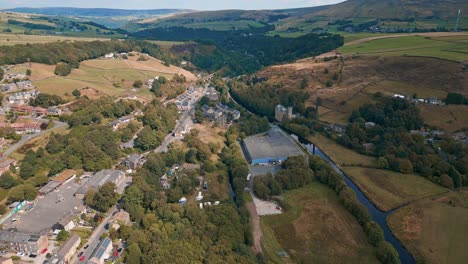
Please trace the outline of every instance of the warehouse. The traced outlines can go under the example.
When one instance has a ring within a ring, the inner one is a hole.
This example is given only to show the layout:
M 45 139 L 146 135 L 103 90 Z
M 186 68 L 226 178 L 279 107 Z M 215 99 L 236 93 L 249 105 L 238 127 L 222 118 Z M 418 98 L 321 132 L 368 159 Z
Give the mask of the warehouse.
M 303 155 L 303 152 L 295 142 L 281 131 L 278 127 L 273 127 L 267 134 L 257 135 L 246 138 L 242 143 L 242 147 L 245 155 L 250 164 L 254 165 L 261 164 L 266 164 L 279 162 L 280 163 L 291 156 Z

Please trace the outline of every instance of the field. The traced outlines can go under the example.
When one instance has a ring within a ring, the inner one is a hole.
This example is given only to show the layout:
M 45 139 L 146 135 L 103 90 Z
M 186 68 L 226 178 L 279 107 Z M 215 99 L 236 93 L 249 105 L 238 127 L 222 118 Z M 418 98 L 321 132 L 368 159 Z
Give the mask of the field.
M 134 81 L 139 80 L 144 82 L 149 79 L 159 76 L 163 76 L 169 79 L 175 74 L 183 74 L 189 80 L 193 80 L 197 78 L 191 73 L 178 67 L 172 66 L 168 67 L 163 65 L 161 61 L 151 58 L 146 61 L 136 61 L 138 56 L 133 56 L 126 60 L 107 60 L 99 59 L 84 61 L 81 64 L 79 69 L 72 70 L 72 73 L 64 77 L 53 75 L 54 66 L 31 63 L 32 76 L 33 84 L 42 92 L 52 94 L 57 94 L 64 97 L 70 96 L 72 91 L 76 89 L 86 89 L 94 92 L 89 97 L 114 96 L 122 94 L 131 90 Z M 149 89 L 144 87 L 140 90 Z
M 455 132 L 466 129 L 468 128 L 468 107 L 464 105 L 452 105 L 442 106 L 422 105 L 418 107 L 424 120 L 427 125 L 433 126 L 448 132 Z
M 395 81 L 386 80 L 367 87 L 362 90 L 367 93 L 372 94 L 379 92 L 386 96 L 392 96 L 397 93 L 397 94 L 401 94 L 406 96 L 411 97 L 416 94 L 418 98 L 429 98 L 434 96 L 441 99 L 446 98 L 447 92 L 442 90 L 429 87 L 425 86 L 420 86 L 414 85 L 407 83 Z
M 0 45 L 6 45 L 27 44 L 48 43 L 52 42 L 63 41 L 94 41 L 99 40 L 104 41 L 110 39 L 100 38 L 74 37 L 57 36 L 39 35 L 10 34 L 0 33 Z
M 366 196 L 380 209 L 384 211 L 388 211 L 414 200 L 424 197 L 440 194 L 446 191 L 446 189 L 420 176 L 413 174 L 403 174 L 385 170 L 356 167 L 342 167 L 343 171 L 356 183 Z
M 350 44 L 340 48 L 339 51 L 345 54 L 375 55 L 384 56 L 412 56 L 431 57 L 455 61 L 459 62 L 468 60 L 468 47 L 466 43 L 468 39 L 468 35 L 462 35 L 450 37 L 449 39 L 432 35 L 434 37 L 422 36 L 407 36 L 393 37 L 377 39 L 361 43 L 359 41 L 355 44 L 347 43 Z
M 317 133 L 317 134 L 308 138 L 308 140 L 315 144 L 337 164 L 340 166 L 357 166 L 376 167 L 376 159 L 372 157 L 363 155 L 355 152 L 345 147 L 340 145 L 332 140 L 324 136 Z
M 339 202 L 335 193 L 322 184 L 316 182 L 306 187 L 285 193 L 284 198 L 292 207 L 289 211 L 280 215 L 265 216 L 260 219 L 264 236 L 262 242 L 266 258 L 276 263 L 288 262 L 301 263 L 378 263 L 374 256 L 374 249 L 368 244 L 367 239 L 361 227 L 354 218 Z M 290 258 L 284 258 L 277 255 L 282 250 L 286 251 Z
M 465 249 L 468 242 L 467 232 L 468 228 L 468 189 L 462 189 L 436 198 L 420 200 L 402 208 L 393 213 L 388 219 L 389 224 L 394 233 L 417 259 L 421 261 L 420 263 L 455 264 L 460 264 L 465 263 L 468 258 L 468 251 Z

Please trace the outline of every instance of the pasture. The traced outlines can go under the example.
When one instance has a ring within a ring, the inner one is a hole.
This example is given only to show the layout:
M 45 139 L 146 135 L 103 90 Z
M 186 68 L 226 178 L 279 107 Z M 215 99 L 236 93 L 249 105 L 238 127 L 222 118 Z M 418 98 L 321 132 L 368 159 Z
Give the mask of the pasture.
M 383 211 L 388 211 L 419 198 L 435 195 L 445 192 L 446 189 L 420 176 L 413 174 L 403 174 L 385 170 L 374 169 L 358 167 L 342 167 L 343 171 L 356 183 L 363 192 L 377 207 Z
M 362 55 L 387 56 L 408 56 L 431 57 L 460 62 L 463 61 L 468 60 L 468 47 L 464 41 L 467 41 L 468 35 L 462 35 L 452 36 L 448 39 L 444 39 L 445 35 L 437 36 L 433 35 L 429 36 L 419 36 L 413 35 L 409 36 L 401 35 L 398 37 L 379 38 L 365 42 L 361 42 L 357 41 L 356 44 L 345 45 L 339 49 L 340 53 L 351 55 L 357 54 Z
M 417 106 L 420 110 L 421 116 L 423 117 L 425 124 L 436 127 L 443 130 L 451 133 L 463 130 L 468 128 L 468 107 L 465 105 L 448 105 L 444 106 L 424 105 Z
M 361 227 L 353 216 L 340 204 L 334 191 L 319 183 L 315 182 L 305 187 L 285 193 L 283 198 L 293 207 L 282 215 L 262 216 L 261 221 L 262 229 L 264 236 L 262 241 L 263 250 L 267 258 L 279 263 L 285 262 L 304 263 L 342 263 L 345 258 L 347 263 L 378 263 L 374 255 L 374 248 L 368 244 L 367 239 Z M 278 253 L 285 250 L 290 258 L 279 257 Z
M 468 251 L 465 249 L 468 242 L 468 236 L 465 234 L 468 229 L 468 190 L 464 188 L 438 197 L 425 199 L 412 203 L 394 212 L 387 220 L 391 229 L 399 240 L 404 244 L 420 263 L 459 264 L 465 263 L 468 258 Z
M 61 41 L 94 41 L 98 40 L 105 41 L 110 39 L 102 38 L 98 38 L 76 37 L 57 36 L 41 35 L 34 35 L 14 34 L 0 33 L 0 45 L 6 45 L 11 46 L 9 45 L 26 44 L 38 44 L 54 42 Z

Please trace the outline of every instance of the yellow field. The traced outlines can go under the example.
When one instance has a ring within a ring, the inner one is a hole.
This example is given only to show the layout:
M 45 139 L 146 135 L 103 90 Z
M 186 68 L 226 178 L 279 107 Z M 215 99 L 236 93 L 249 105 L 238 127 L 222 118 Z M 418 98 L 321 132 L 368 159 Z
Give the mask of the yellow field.
M 357 167 L 343 167 L 343 169 L 348 176 L 353 180 L 365 194 L 378 208 L 384 211 L 388 211 L 414 200 L 420 198 L 428 196 L 435 195 L 445 192 L 446 189 L 420 176 L 413 174 L 403 174 L 385 170 L 373 169 Z
M 415 257 L 418 263 L 449 264 L 464 264 L 468 258 L 468 253 L 466 246 L 468 242 L 467 229 L 468 231 L 468 189 L 462 189 L 434 199 L 426 199 L 418 201 L 402 208 L 393 213 L 387 220 L 393 232 L 403 243 Z
M 307 139 L 315 144 L 337 164 L 341 166 L 361 166 L 372 167 L 376 166 L 376 159 L 372 157 L 363 155 L 356 152 L 347 148 L 324 136 L 317 133 L 316 135 L 308 137 Z
M 94 38 L 76 37 L 54 36 L 38 35 L 34 35 L 14 34 L 0 33 L 0 45 L 8 45 L 25 44 L 29 43 L 32 44 L 43 43 L 47 43 L 61 41 L 91 41 L 100 40 L 105 41 L 110 39 L 100 38 Z
M 434 89 L 429 87 L 423 86 L 417 86 L 406 83 L 401 82 L 391 81 L 386 80 L 365 88 L 364 91 L 368 93 L 373 94 L 377 92 L 380 92 L 387 96 L 392 96 L 396 93 L 404 95 L 408 97 L 412 97 L 415 93 L 418 98 L 429 98 L 434 96 L 440 99 L 447 97 L 447 92 L 439 89 Z
M 442 106 L 422 105 L 417 106 L 420 110 L 425 123 L 431 126 L 436 127 L 448 132 L 454 132 L 468 128 L 468 107 L 465 105 L 452 105 Z

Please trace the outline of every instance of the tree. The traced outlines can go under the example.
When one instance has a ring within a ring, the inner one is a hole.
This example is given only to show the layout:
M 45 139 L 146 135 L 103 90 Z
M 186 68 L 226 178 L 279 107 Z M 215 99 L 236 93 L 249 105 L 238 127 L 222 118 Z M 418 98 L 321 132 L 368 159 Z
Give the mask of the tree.
M 8 207 L 6 205 L 2 204 L 0 204 L 0 215 L 3 215 L 8 212 Z
M 446 174 L 444 174 L 440 176 L 440 184 L 445 187 L 448 188 L 453 189 L 454 187 L 454 183 L 452 178 Z
M 70 236 L 69 232 L 68 232 L 65 230 L 61 230 L 57 235 L 56 239 L 58 240 L 56 241 L 62 241 L 60 242 L 66 241 L 69 237 Z
M 308 83 L 307 79 L 302 79 L 300 86 L 301 89 L 305 89 L 308 85 Z
M 141 250 L 138 245 L 139 244 L 133 243 L 131 244 L 130 244 L 126 251 L 125 260 L 126 263 L 131 264 L 140 264 L 141 262 L 141 258 L 142 254 Z
M 26 71 L 26 75 L 29 76 L 31 76 L 32 72 L 31 69 L 27 69 Z
M 18 185 L 18 184 L 16 180 L 11 174 L 10 172 L 4 172 L 0 177 L 0 187 L 5 189 L 9 189 Z
M 161 142 L 158 137 L 158 136 L 155 131 L 153 131 L 150 127 L 146 126 L 146 127 L 142 129 L 138 135 L 137 139 L 135 141 L 135 147 L 145 151 L 148 150 L 156 148 L 160 143 Z
M 399 257 L 399 255 L 395 248 L 389 243 L 385 241 L 380 241 L 377 247 L 377 257 L 380 261 L 381 263 L 386 264 L 399 264 L 401 263 Z
M 8 199 L 9 202 L 23 201 L 24 200 L 32 201 L 36 198 L 37 194 L 37 191 L 35 187 L 29 184 L 23 184 L 25 185 L 20 185 L 12 188 L 9 192 Z
M 63 62 L 59 62 L 58 64 L 57 62 L 54 72 L 54 74 L 60 76 L 66 76 L 70 74 L 71 72 L 71 68 L 68 64 Z
M 379 242 L 384 241 L 384 235 L 383 231 L 377 223 L 373 221 L 370 221 L 365 224 L 364 229 L 366 233 L 370 244 L 377 246 Z
M 72 93 L 72 95 L 76 97 L 80 97 L 81 96 L 81 92 L 77 89 L 74 89 Z
M 141 80 L 137 80 L 133 83 L 133 87 L 136 88 L 141 88 L 143 86 L 143 82 Z

